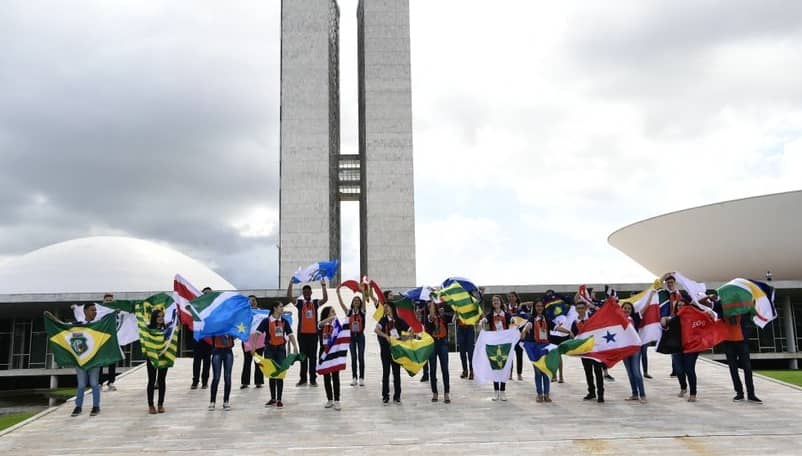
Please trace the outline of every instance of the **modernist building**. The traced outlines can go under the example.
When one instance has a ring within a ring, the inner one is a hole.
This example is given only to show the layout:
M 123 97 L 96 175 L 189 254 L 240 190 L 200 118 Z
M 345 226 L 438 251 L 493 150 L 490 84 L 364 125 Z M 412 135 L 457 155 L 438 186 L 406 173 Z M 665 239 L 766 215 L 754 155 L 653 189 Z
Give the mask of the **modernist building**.
M 408 0 L 387 1 L 361 0 L 356 11 L 358 27 L 359 150 L 358 155 L 340 155 L 338 44 L 339 9 L 335 0 L 283 0 L 282 5 L 281 48 L 281 117 L 280 284 L 285 284 L 298 267 L 315 261 L 340 257 L 340 201 L 360 201 L 360 275 L 368 275 L 386 288 L 415 287 L 414 188 L 413 176 L 409 13 Z
M 762 330 L 757 330 L 750 343 L 755 359 L 788 359 L 792 367 L 796 368 L 800 341 L 798 329 L 802 328 L 802 243 L 799 239 L 802 228 L 802 190 L 717 203 L 666 214 L 641 221 L 617 230 L 609 236 L 608 242 L 657 276 L 667 271 L 679 271 L 714 288 L 736 277 L 765 280 L 768 272 L 776 291 L 775 301 L 779 318 Z

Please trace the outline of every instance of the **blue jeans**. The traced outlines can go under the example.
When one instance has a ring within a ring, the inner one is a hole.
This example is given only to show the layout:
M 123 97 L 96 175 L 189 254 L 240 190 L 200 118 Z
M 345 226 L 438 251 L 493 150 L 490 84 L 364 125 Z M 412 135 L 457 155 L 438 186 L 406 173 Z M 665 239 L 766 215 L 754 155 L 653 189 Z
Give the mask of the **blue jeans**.
M 365 337 L 364 333 L 360 332 L 351 335 L 350 347 L 351 359 L 352 377 L 357 378 L 364 379 L 365 365 L 365 360 L 364 356 L 365 352 Z
M 536 390 L 538 395 L 549 395 L 550 391 L 550 380 L 549 376 L 543 373 L 535 367 L 535 384 Z
M 100 398 L 101 394 L 99 382 L 100 367 L 96 367 L 88 370 L 88 371 L 80 368 L 76 368 L 77 382 L 78 384 L 75 405 L 79 408 L 83 407 L 84 395 L 87 384 L 91 386 L 92 390 L 93 407 L 100 408 Z
M 441 366 L 441 370 L 443 378 L 444 388 L 444 394 L 450 394 L 450 382 L 448 366 L 448 341 L 446 337 L 441 339 L 435 339 L 434 349 L 429 359 L 430 384 L 431 384 L 432 393 L 437 394 L 437 382 L 436 371 L 439 358 Z
M 640 351 L 623 360 L 631 387 L 632 397 L 644 398 L 646 396 L 645 391 L 643 377 L 641 373 L 641 354 Z
M 475 343 L 475 330 L 473 326 L 462 326 L 458 324 L 457 327 L 457 343 L 463 372 L 472 371 L 472 360 Z
M 216 397 L 221 375 L 221 369 L 222 367 L 224 378 L 224 403 L 228 403 L 231 389 L 231 376 L 233 364 L 233 353 L 231 349 L 217 349 L 213 352 L 212 359 L 213 380 L 211 386 L 211 397 L 210 402 L 216 402 Z

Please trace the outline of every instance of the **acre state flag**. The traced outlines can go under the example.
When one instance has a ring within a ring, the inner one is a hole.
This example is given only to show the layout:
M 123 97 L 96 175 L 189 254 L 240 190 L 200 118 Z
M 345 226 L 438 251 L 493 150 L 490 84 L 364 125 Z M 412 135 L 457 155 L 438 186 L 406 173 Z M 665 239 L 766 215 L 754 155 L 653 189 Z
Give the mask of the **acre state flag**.
M 620 361 L 639 351 L 641 346 L 641 340 L 635 327 L 631 324 L 621 308 L 617 305 L 605 305 L 592 315 L 583 325 L 580 333 L 575 336 L 576 339 L 585 339 L 593 337 L 594 345 L 591 351 L 580 356 L 598 361 L 610 368 Z

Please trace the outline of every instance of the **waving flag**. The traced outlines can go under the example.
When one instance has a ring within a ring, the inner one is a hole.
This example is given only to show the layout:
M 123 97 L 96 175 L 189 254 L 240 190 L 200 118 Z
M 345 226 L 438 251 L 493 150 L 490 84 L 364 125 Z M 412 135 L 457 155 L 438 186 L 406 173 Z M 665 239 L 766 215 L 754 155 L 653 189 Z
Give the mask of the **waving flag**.
M 458 281 L 454 281 L 449 285 L 437 292 L 433 293 L 433 295 L 452 308 L 462 323 L 468 325 L 475 325 L 482 316 L 477 301 Z
M 329 261 L 323 261 L 311 264 L 303 268 L 298 268 L 292 277 L 292 283 L 298 283 L 313 282 L 325 279 L 331 281 L 336 274 L 339 264 L 339 260 L 333 260 Z
M 303 354 L 293 353 L 288 354 L 281 363 L 277 363 L 270 358 L 266 358 L 254 352 L 253 356 L 254 360 L 264 374 L 265 378 L 272 379 L 284 379 L 290 367 L 293 363 L 302 361 L 306 358 Z
M 520 331 L 516 327 L 501 331 L 481 331 L 476 343 L 472 360 L 474 371 L 474 380 L 479 384 L 490 382 L 506 382 L 510 374 L 512 363 L 511 351 L 520 338 Z
M 428 302 L 431 296 L 432 291 L 433 291 L 432 287 L 424 286 L 410 289 L 400 293 L 403 296 L 409 299 L 414 302 Z
M 418 319 L 415 310 L 415 304 L 409 297 L 403 297 L 399 300 L 393 301 L 392 303 L 395 307 L 398 317 L 406 323 L 414 333 L 420 333 L 424 331 L 421 323 Z
M 248 297 L 234 292 L 211 292 L 202 295 L 191 302 L 188 307 L 193 319 L 194 338 L 196 341 L 206 337 L 222 335 L 229 335 L 247 341 L 250 334 L 250 327 L 253 317 Z
M 753 320 L 755 324 L 762 328 L 777 317 L 776 309 L 774 305 L 774 289 L 766 283 L 740 278 L 736 278 L 718 288 L 717 292 L 722 304 L 724 317 L 739 315 L 753 315 Z
M 100 320 L 107 315 L 117 311 L 116 317 L 117 339 L 120 346 L 123 346 L 139 340 L 139 335 L 137 329 L 137 321 L 134 312 L 134 307 L 140 301 L 118 300 L 110 302 L 105 302 L 101 304 L 94 304 L 97 312 L 96 320 Z M 72 307 L 75 321 L 85 321 L 83 306 L 77 305 Z
M 701 297 L 705 297 L 707 289 L 705 283 L 696 282 L 689 278 L 678 272 L 672 272 L 671 274 L 675 278 L 677 283 L 681 285 L 687 292 L 694 304 L 699 305 L 698 299 Z
M 383 307 L 385 303 L 384 293 L 376 282 L 372 280 L 368 280 L 367 276 L 363 276 L 361 284 L 355 280 L 347 280 L 341 283 L 339 287 L 344 287 L 349 289 L 355 293 L 362 293 L 363 301 L 366 313 L 367 311 L 367 306 L 369 302 L 373 302 L 375 306 L 373 317 L 376 322 L 383 317 L 384 313 Z
M 99 320 L 83 324 L 70 324 L 60 322 L 54 319 L 50 313 L 45 313 L 44 324 L 54 359 L 60 367 L 78 367 L 86 370 L 116 363 L 123 358 L 117 339 L 116 318 L 115 314 L 109 314 Z
M 321 354 L 317 366 L 317 373 L 323 375 L 338 371 L 344 370 L 346 367 L 347 356 L 350 344 L 350 330 L 348 324 L 344 326 L 336 319 L 332 322 L 333 328 L 332 332 L 328 340 L 324 340 Z
M 553 321 L 558 316 L 564 315 L 568 314 L 571 306 L 562 295 L 554 293 L 550 293 L 542 298 L 545 308 L 545 314 L 549 321 Z
M 723 319 L 715 320 L 710 314 L 700 310 L 694 306 L 687 305 L 681 307 L 677 313 L 680 323 L 680 333 L 682 344 L 682 351 L 685 353 L 693 353 L 706 351 L 711 349 L 723 340 L 726 333 Z
M 178 350 L 178 336 L 180 328 L 178 312 L 178 306 L 174 298 L 176 293 L 159 293 L 148 298 L 136 306 L 136 315 L 141 349 L 147 360 L 156 368 L 168 368 L 173 366 Z M 157 309 L 163 311 L 166 328 L 162 330 L 149 328 L 152 312 Z
M 551 378 L 557 371 L 559 367 L 561 355 L 575 356 L 587 353 L 592 350 L 595 344 L 595 340 L 591 337 L 586 339 L 570 339 L 565 341 L 558 345 L 547 343 L 540 343 L 532 341 L 521 342 L 520 344 L 525 350 L 528 357 L 534 366 L 544 374 Z
M 584 323 L 581 333 L 576 335 L 575 339 L 582 339 L 593 338 L 594 342 L 593 349 L 581 357 L 597 360 L 610 368 L 623 359 L 628 357 L 639 351 L 641 346 L 641 341 L 636 329 L 629 321 L 627 317 L 618 305 L 604 305 Z
M 663 332 L 660 321 L 660 302 L 657 291 L 652 288 L 650 288 L 620 301 L 623 302 L 629 302 L 633 307 L 633 309 L 641 315 L 641 322 L 638 331 L 642 344 L 646 344 L 655 341 L 659 341 Z
M 198 289 L 185 278 L 179 274 L 176 274 L 174 278 L 174 285 L 173 289 L 176 294 L 176 300 L 179 312 L 179 316 L 181 323 L 187 326 L 192 331 L 194 322 L 191 314 L 187 309 L 188 304 L 202 294 Z
M 428 333 L 424 332 L 416 334 L 403 332 L 402 336 L 410 337 L 404 340 L 393 338 L 390 341 L 392 359 L 407 371 L 411 377 L 416 375 L 428 361 L 434 349 L 434 340 Z

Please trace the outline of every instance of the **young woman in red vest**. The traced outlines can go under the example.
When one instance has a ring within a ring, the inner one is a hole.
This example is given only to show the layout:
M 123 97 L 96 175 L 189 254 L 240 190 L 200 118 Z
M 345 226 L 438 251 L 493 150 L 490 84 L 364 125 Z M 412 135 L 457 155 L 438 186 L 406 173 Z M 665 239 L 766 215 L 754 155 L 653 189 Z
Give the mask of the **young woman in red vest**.
M 524 337 L 539 344 L 549 344 L 549 337 L 550 325 L 548 319 L 545 314 L 545 307 L 543 301 L 539 300 L 534 303 L 534 310 L 522 332 Z M 536 368 L 535 369 L 535 383 L 537 394 L 536 402 L 553 402 L 550 398 L 550 377 Z
M 279 364 L 283 362 L 286 357 L 286 341 L 289 340 L 295 352 L 298 353 L 298 347 L 290 325 L 282 316 L 284 305 L 280 302 L 274 302 L 271 307 L 271 314 L 259 324 L 257 331 L 265 334 L 265 341 L 264 356 Z M 265 407 L 275 406 L 278 408 L 283 408 L 282 396 L 284 379 L 279 379 L 269 378 L 270 399 L 265 405 Z
M 350 346 L 351 361 L 352 379 L 351 386 L 364 386 L 365 358 L 364 359 L 365 347 L 365 338 L 364 331 L 366 319 L 366 314 L 363 301 L 359 295 L 352 298 L 350 309 L 344 305 L 340 292 L 338 287 L 337 294 L 340 306 L 348 318 L 351 337 Z
M 214 336 L 212 339 L 212 362 L 213 378 L 210 391 L 211 393 L 211 399 L 208 409 L 211 411 L 215 409 L 216 396 L 221 377 L 221 370 L 224 380 L 224 397 L 223 410 L 227 411 L 230 410 L 229 400 L 231 388 L 231 375 L 233 364 L 233 353 L 232 348 L 234 344 L 234 338 L 231 336 L 224 335 L 222 336 Z
M 301 351 L 306 357 L 301 363 L 300 378 L 296 386 L 302 386 L 307 384 L 307 377 L 310 386 L 317 387 L 316 374 L 318 331 L 317 327 L 318 319 L 318 310 L 328 301 L 327 289 L 325 280 L 321 280 L 322 300 L 312 299 L 312 289 L 310 285 L 303 285 L 302 290 L 302 297 L 293 300 L 293 283 L 291 279 L 287 291 L 288 299 L 295 304 L 298 311 L 298 323 L 297 327 L 298 341 Z
M 319 331 L 320 356 L 329 348 L 328 343 L 334 329 L 333 322 L 337 317 L 332 307 L 324 307 L 321 313 L 321 319 L 318 325 Z M 340 398 L 340 371 L 335 371 L 324 375 L 324 387 L 327 398 L 327 402 L 325 408 L 333 408 L 338 411 L 341 411 Z
M 508 329 L 511 323 L 511 315 L 505 311 L 503 303 L 500 296 L 494 295 L 491 300 L 492 310 L 484 316 L 481 322 L 483 324 L 487 324 L 487 329 L 491 331 L 502 331 Z M 494 392 L 493 401 L 506 401 L 506 382 L 493 382 Z
M 453 318 L 453 314 L 446 311 L 444 306 L 436 306 L 434 302 L 430 299 L 429 306 L 428 321 L 426 327 L 427 332 L 431 335 L 434 340 L 434 349 L 429 359 L 430 382 L 433 396 L 431 402 L 438 402 L 437 377 L 437 365 L 439 360 L 442 374 L 444 389 L 444 402 L 449 405 L 450 401 L 450 383 L 448 355 L 448 326 L 451 322 Z
M 388 300 L 384 306 L 384 316 L 380 319 L 375 328 L 375 333 L 377 334 L 380 347 L 380 354 L 382 365 L 382 397 L 384 405 L 388 405 L 389 401 L 389 375 L 392 370 L 394 388 L 393 397 L 394 403 L 400 405 L 401 388 L 400 365 L 393 360 L 391 356 L 391 338 L 400 339 L 402 331 L 407 331 L 410 327 L 402 320 L 398 319 L 395 307 Z

